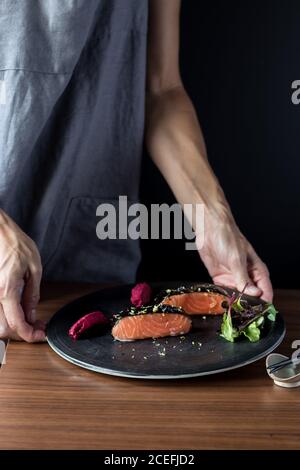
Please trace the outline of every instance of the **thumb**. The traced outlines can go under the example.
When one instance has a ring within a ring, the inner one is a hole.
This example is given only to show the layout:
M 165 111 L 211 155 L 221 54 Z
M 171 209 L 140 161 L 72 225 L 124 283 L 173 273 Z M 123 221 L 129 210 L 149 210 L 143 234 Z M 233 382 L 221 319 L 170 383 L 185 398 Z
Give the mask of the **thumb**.
M 248 272 L 246 264 L 247 264 L 245 259 L 245 263 L 240 263 L 242 262 L 235 263 L 232 269 L 232 273 L 235 283 L 236 289 L 240 292 L 244 291 L 245 294 L 252 296 L 258 297 L 262 295 L 261 289 L 256 286 L 250 278 Z

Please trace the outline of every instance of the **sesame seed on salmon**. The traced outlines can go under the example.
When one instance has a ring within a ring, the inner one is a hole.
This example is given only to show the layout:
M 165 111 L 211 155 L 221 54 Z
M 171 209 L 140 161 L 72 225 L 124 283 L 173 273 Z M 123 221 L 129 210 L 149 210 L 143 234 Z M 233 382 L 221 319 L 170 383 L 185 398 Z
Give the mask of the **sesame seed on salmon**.
M 117 321 L 112 330 L 112 334 L 115 339 L 121 341 L 130 341 L 149 338 L 156 338 L 168 336 L 176 336 L 185 334 L 190 331 L 192 324 L 191 319 L 186 316 L 186 315 L 174 313 L 146 313 L 148 314 L 127 316 Z
M 223 295 L 219 293 L 213 292 L 191 292 L 189 293 L 184 293 L 172 295 L 167 297 L 163 299 L 162 304 L 182 308 L 184 312 L 189 315 L 200 314 L 206 314 L 219 315 L 225 312 L 227 298 Z

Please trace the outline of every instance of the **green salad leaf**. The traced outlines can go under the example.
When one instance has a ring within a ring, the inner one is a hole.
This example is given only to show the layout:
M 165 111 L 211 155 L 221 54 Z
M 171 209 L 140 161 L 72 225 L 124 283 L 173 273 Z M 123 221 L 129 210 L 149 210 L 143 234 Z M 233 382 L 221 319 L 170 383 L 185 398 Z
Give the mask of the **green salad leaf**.
M 227 340 L 227 341 L 234 342 L 235 338 L 239 337 L 239 333 L 237 329 L 233 327 L 230 313 L 224 313 L 223 317 L 223 321 L 221 327 L 221 336 Z
M 259 340 L 261 331 L 259 327 L 260 325 L 258 322 L 258 320 L 256 321 L 254 321 L 248 325 L 245 329 L 240 332 L 245 335 L 250 341 L 251 342 L 255 342 Z M 263 317 L 260 317 L 259 319 L 262 318 L 263 320 Z
M 273 304 L 269 303 L 268 305 L 267 303 L 267 309 L 265 311 L 266 314 L 268 314 L 267 317 L 270 321 L 274 321 L 276 320 L 276 316 L 278 312 L 275 308 Z
M 251 305 L 247 300 L 242 298 L 243 292 L 237 296 L 233 294 L 228 303 L 227 311 L 224 313 L 221 328 L 220 336 L 221 336 L 228 341 L 233 342 L 239 337 L 244 336 L 251 342 L 257 342 L 260 338 L 262 329 L 266 318 L 270 321 L 275 322 L 277 313 L 278 313 L 273 304 L 269 303 L 264 305 L 260 304 L 256 305 Z

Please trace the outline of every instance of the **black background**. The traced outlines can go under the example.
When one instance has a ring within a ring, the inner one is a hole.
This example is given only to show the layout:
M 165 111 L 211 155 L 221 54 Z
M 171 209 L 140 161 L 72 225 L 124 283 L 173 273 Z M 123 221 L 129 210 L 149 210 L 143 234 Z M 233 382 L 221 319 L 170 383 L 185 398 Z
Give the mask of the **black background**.
M 209 1 L 183 0 L 181 16 L 181 70 L 185 86 L 195 105 L 205 137 L 210 161 L 224 189 L 238 224 L 268 266 L 275 287 L 299 287 L 298 266 L 300 259 L 300 248 L 298 243 L 300 188 L 299 174 L 300 166 L 300 106 L 293 105 L 291 99 L 291 83 L 300 77 L 300 2 L 296 0 Z M 186 252 L 182 241 L 161 241 L 143 241 L 143 261 L 139 276 L 148 279 L 179 279 L 202 280 L 208 279 L 208 275 L 196 252 Z M 174 202 L 172 194 L 147 155 L 145 155 L 141 189 L 142 200 L 148 204 L 152 202 Z

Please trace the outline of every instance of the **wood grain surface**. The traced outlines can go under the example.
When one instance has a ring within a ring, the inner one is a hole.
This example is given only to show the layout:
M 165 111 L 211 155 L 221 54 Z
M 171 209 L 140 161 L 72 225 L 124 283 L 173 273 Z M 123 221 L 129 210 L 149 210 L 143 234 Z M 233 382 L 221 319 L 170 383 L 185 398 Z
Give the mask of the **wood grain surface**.
M 45 344 L 34 345 L 10 342 L 8 349 L 6 364 L 0 369 L 0 449 L 7 449 L 182 449 L 300 449 L 300 388 L 286 389 L 275 386 L 266 373 L 264 360 L 235 371 L 218 375 L 178 381 L 145 381 L 106 376 L 78 368 L 60 358 Z M 300 291 L 278 290 L 274 302 L 284 316 L 287 324 L 287 335 L 278 352 L 290 355 L 292 341 L 300 338 Z M 41 318 L 47 319 L 64 304 L 77 297 L 97 289 L 99 286 L 55 284 L 46 284 L 43 288 L 39 312 Z

